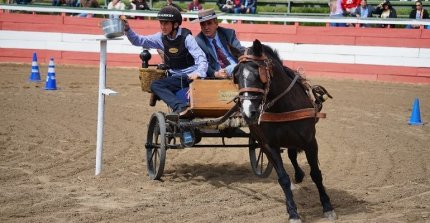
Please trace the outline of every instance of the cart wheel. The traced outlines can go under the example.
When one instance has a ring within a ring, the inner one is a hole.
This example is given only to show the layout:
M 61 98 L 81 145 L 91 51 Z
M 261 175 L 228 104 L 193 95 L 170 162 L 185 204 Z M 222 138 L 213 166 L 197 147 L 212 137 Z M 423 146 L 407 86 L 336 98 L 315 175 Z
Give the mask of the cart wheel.
M 273 167 L 272 163 L 269 161 L 266 155 L 261 149 L 261 147 L 257 141 L 251 137 L 249 139 L 249 151 L 250 161 L 253 173 L 257 176 L 261 178 L 266 178 L 271 174 Z
M 163 173 L 165 164 L 166 154 L 166 126 L 165 119 L 163 114 L 159 112 L 152 114 L 148 128 L 146 145 L 147 169 L 150 179 L 155 180 L 160 179 Z

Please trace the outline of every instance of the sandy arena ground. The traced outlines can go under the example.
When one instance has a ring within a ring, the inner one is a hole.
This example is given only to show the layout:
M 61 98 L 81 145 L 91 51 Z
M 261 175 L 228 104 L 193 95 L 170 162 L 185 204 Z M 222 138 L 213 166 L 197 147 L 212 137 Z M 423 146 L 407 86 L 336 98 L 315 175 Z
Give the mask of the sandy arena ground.
M 95 176 L 96 129 L 98 88 L 98 67 L 56 66 L 57 91 L 43 91 L 44 82 L 37 84 L 28 82 L 31 65 L 0 64 L 0 222 L 206 222 L 288 222 L 283 194 L 274 173 L 267 179 L 258 179 L 251 173 L 247 148 L 199 148 L 168 151 L 164 177 L 162 181 L 150 181 L 146 174 L 144 146 L 149 118 L 154 111 L 166 111 L 166 106 L 160 103 L 155 107 L 148 107 L 149 95 L 140 90 L 137 69 L 108 69 L 107 87 L 119 92 L 119 96 L 107 97 L 106 103 L 103 171 L 100 176 Z M 428 123 L 430 119 L 430 86 L 371 82 L 346 80 L 312 79 L 311 83 L 324 85 L 335 98 L 325 103 L 324 111 L 329 118 L 320 121 L 317 126 L 320 151 L 320 163 L 326 188 L 339 218 L 336 222 L 430 222 L 430 125 L 408 126 L 414 97 L 419 97 L 421 104 L 420 108 L 422 120 Z M 304 181 L 297 185 L 294 194 L 301 215 L 305 222 L 324 222 L 317 190 L 309 176 L 309 169 L 304 154 L 299 154 L 299 162 L 307 174 Z M 41 66 L 42 79 L 46 77 L 47 64 Z M 289 173 L 294 174 L 288 160 L 285 165 Z

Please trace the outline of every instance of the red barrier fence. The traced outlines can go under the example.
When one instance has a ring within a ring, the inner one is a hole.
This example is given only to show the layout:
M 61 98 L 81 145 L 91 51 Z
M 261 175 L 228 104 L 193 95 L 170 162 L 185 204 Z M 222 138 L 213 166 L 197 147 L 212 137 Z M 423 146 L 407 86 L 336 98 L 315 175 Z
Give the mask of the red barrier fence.
M 371 80 L 394 81 L 430 84 L 430 30 L 418 29 L 409 30 L 403 29 L 361 28 L 352 27 L 346 28 L 301 26 L 297 25 L 243 24 L 221 24 L 222 26 L 235 29 L 240 40 L 247 46 L 251 40 L 257 39 L 274 47 L 278 50 L 286 65 L 295 68 L 303 68 L 306 75 L 315 76 L 338 77 Z M 67 16 L 19 14 L 15 13 L 0 13 L 0 62 L 18 62 L 31 63 L 32 53 L 37 50 L 39 61 L 47 63 L 50 57 L 54 57 L 57 64 L 97 65 L 99 61 L 99 55 L 97 50 L 88 51 L 84 45 L 81 51 L 78 46 L 85 43 L 78 40 L 68 40 L 70 34 L 77 34 L 82 39 L 85 33 L 91 36 L 102 35 L 99 25 L 101 19 L 95 18 L 80 18 Z M 114 52 L 109 52 L 108 59 L 108 66 L 138 67 L 141 63 L 138 54 L 137 47 L 132 48 L 126 40 L 126 45 L 121 45 L 121 49 Z M 151 34 L 159 31 L 159 25 L 157 21 L 151 20 L 130 20 L 131 27 L 139 34 Z M 183 26 L 190 29 L 195 36 L 200 28 L 198 24 L 184 22 Z M 45 40 L 39 36 L 33 34 L 45 33 L 49 40 Z M 151 63 L 157 63 L 161 60 L 154 54 Z M 16 42 L 12 37 L 17 38 Z

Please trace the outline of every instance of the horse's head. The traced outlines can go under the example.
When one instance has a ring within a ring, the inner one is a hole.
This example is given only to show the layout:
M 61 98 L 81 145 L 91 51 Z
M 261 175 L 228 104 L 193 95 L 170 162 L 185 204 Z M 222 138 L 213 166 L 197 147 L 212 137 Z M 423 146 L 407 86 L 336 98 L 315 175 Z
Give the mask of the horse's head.
M 239 87 L 239 96 L 242 115 L 249 124 L 252 124 L 257 122 L 262 109 L 261 107 L 266 99 L 268 91 L 268 85 L 270 85 L 271 71 L 272 62 L 263 52 L 263 46 L 259 40 L 254 40 L 252 47 L 246 49 L 244 55 L 239 57 L 239 63 L 233 72 L 234 81 Z

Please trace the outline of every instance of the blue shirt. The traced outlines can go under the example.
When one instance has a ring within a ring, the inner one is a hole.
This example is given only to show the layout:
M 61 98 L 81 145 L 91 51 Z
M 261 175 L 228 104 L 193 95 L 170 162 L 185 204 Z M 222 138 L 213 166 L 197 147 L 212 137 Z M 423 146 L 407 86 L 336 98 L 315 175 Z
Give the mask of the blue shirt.
M 174 76 L 189 75 L 196 72 L 203 78 L 206 77 L 206 73 L 208 68 L 208 63 L 206 57 L 204 53 L 198 45 L 196 41 L 192 35 L 188 35 L 185 40 L 185 46 L 193 57 L 196 65 L 183 69 L 169 69 L 169 73 Z M 136 46 L 141 46 L 145 48 L 152 48 L 164 50 L 164 46 L 162 42 L 162 33 L 160 32 L 150 35 L 145 36 L 141 35 L 137 35 L 131 28 L 126 32 L 127 37 L 132 44 Z M 182 28 L 179 28 L 175 38 L 179 36 L 182 31 Z
M 368 7 L 365 8 L 361 7 L 361 16 L 359 17 L 363 18 L 367 18 L 368 16 L 368 10 L 369 12 Z
M 229 63 L 231 64 L 224 68 L 229 76 L 230 76 L 234 69 L 237 64 L 233 58 L 227 50 L 225 49 L 224 48 L 218 36 L 218 33 L 216 33 L 215 38 L 217 44 L 226 56 L 228 61 L 231 62 Z M 208 38 L 211 45 L 212 49 L 215 53 L 216 55 L 216 51 L 215 47 L 212 42 L 214 40 L 209 38 Z M 221 69 L 220 65 L 218 63 L 217 68 L 217 70 Z

